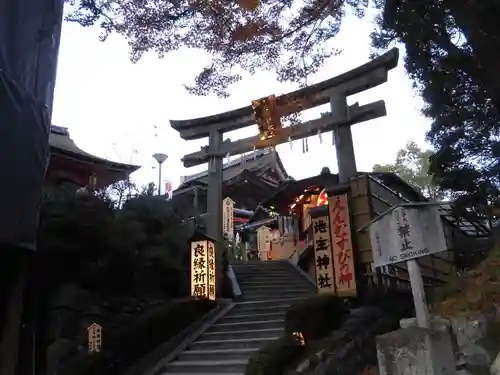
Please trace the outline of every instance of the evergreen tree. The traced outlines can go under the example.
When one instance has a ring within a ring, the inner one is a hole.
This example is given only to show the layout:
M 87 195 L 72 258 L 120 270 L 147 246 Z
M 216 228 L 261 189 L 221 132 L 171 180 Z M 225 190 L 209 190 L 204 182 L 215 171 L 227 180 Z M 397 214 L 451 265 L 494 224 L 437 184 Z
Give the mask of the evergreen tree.
M 395 162 L 392 164 L 381 165 L 377 164 L 373 166 L 373 172 L 392 172 L 397 174 L 404 180 L 414 187 L 421 191 L 424 196 L 431 199 L 441 199 L 443 195 L 439 188 L 433 181 L 433 177 L 429 175 L 430 158 L 433 153 L 431 150 L 422 150 L 415 142 L 411 141 L 406 144 L 406 147 L 398 151 Z
M 468 206 L 483 206 L 499 198 L 500 149 L 498 101 L 495 87 L 499 77 L 491 73 L 489 59 L 494 59 L 494 42 L 498 43 L 500 30 L 491 27 L 491 16 L 498 13 L 493 1 L 487 0 L 473 4 L 452 1 L 408 0 L 387 0 L 382 16 L 378 19 L 379 31 L 373 34 L 373 45 L 382 51 L 395 41 L 403 42 L 406 47 L 405 66 L 417 89 L 421 93 L 426 104 L 423 113 L 433 120 L 427 136 L 437 152 L 431 157 L 430 171 L 443 190 L 450 190 L 459 203 Z M 482 13 L 485 24 L 476 26 L 485 33 L 481 43 L 491 42 L 491 55 L 485 56 L 480 41 L 469 35 L 476 35 L 477 30 L 471 30 L 473 24 Z M 491 15 L 484 16 L 488 8 Z

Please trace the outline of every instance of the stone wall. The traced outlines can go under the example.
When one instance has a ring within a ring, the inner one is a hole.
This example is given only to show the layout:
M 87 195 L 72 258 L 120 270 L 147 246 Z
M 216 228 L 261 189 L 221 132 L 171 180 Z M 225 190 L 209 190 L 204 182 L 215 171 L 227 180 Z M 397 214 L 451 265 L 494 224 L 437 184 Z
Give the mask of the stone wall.
M 447 319 L 439 317 L 433 317 L 431 321 L 431 330 L 442 332 L 449 335 L 452 342 L 457 374 L 464 375 L 475 375 L 490 374 L 500 375 L 500 358 L 498 354 L 500 350 L 500 339 L 496 314 L 463 314 Z M 403 319 L 400 323 L 402 329 L 406 329 L 416 327 L 416 318 Z

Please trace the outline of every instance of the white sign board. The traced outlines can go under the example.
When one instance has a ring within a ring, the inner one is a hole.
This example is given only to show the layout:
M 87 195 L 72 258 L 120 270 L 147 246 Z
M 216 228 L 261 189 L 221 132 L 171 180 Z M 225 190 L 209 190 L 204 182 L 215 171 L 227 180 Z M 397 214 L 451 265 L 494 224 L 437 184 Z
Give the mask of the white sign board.
M 376 267 L 402 262 L 447 250 L 446 241 L 441 217 L 439 213 L 439 207 L 435 205 L 407 206 L 402 205 L 397 207 L 370 225 L 370 237 L 372 246 L 374 265 Z
M 234 224 L 233 220 L 234 212 L 234 202 L 227 196 L 223 201 L 223 206 L 222 210 L 223 216 L 223 233 L 227 236 L 229 241 L 232 241 L 234 237 Z

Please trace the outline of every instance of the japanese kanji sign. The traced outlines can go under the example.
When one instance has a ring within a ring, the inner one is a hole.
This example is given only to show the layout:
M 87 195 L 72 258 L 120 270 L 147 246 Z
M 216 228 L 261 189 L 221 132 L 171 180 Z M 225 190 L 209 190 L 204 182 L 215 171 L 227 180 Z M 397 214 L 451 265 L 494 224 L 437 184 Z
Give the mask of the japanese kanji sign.
M 262 226 L 257 229 L 257 249 L 260 255 L 261 253 L 264 258 L 262 259 L 268 259 L 269 253 L 271 250 L 271 246 L 272 234 L 270 228 L 265 226 Z
M 322 216 L 320 217 L 312 218 L 314 253 L 316 272 L 316 282 L 318 294 L 335 294 L 333 261 L 332 257 L 331 240 L 329 228 L 329 221 L 327 216 Z
M 333 196 L 328 199 L 328 206 L 330 222 L 330 227 L 332 239 L 332 248 L 335 279 L 335 286 L 337 295 L 343 297 L 356 296 L 357 291 L 353 253 L 353 247 L 351 235 L 351 230 L 349 214 L 348 199 L 347 194 Z
M 208 297 L 211 301 L 216 299 L 216 273 L 215 252 L 214 245 L 211 241 L 207 241 L 207 263 L 208 285 Z
M 102 326 L 96 323 L 92 323 L 91 325 L 87 327 L 88 343 L 88 352 L 91 353 L 97 353 L 101 351 L 102 347 Z
M 403 205 L 395 208 L 391 211 L 379 218 L 370 225 L 370 237 L 372 248 L 375 267 L 406 261 L 446 250 L 447 248 L 442 221 L 439 212 L 438 206 L 426 205 Z
M 207 298 L 214 300 L 216 297 L 216 274 L 215 251 L 213 242 L 209 241 L 193 241 L 191 244 L 191 295 L 196 297 Z
M 227 196 L 223 201 L 222 216 L 223 214 L 223 231 L 227 236 L 230 241 L 232 241 L 234 237 L 234 224 L 233 220 L 234 212 L 233 213 L 234 207 L 234 202 Z

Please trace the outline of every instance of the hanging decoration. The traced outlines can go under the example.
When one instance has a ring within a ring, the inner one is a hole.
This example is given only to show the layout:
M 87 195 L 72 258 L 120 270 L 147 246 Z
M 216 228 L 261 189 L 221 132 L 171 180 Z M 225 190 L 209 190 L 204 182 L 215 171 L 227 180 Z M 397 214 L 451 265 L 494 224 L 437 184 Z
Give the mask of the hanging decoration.
M 316 205 L 317 207 L 321 206 L 328 205 L 328 195 L 325 188 L 320 193 L 317 198 Z
M 274 95 L 256 100 L 252 100 L 252 106 L 255 118 L 258 125 L 260 140 L 267 140 L 272 138 L 276 136 L 282 127 L 281 120 L 277 110 L 276 98 L 277 97 Z
M 291 137 L 288 138 L 289 145 L 291 150 L 293 149 L 293 142 Z
M 228 165 L 230 162 L 230 155 L 229 151 L 226 155 L 227 163 Z
M 256 147 L 254 144 L 253 148 L 253 152 L 252 150 L 253 156 L 253 160 L 256 160 Z
M 318 136 L 320 143 L 321 145 L 323 141 L 322 137 L 322 134 L 320 129 L 318 129 Z

